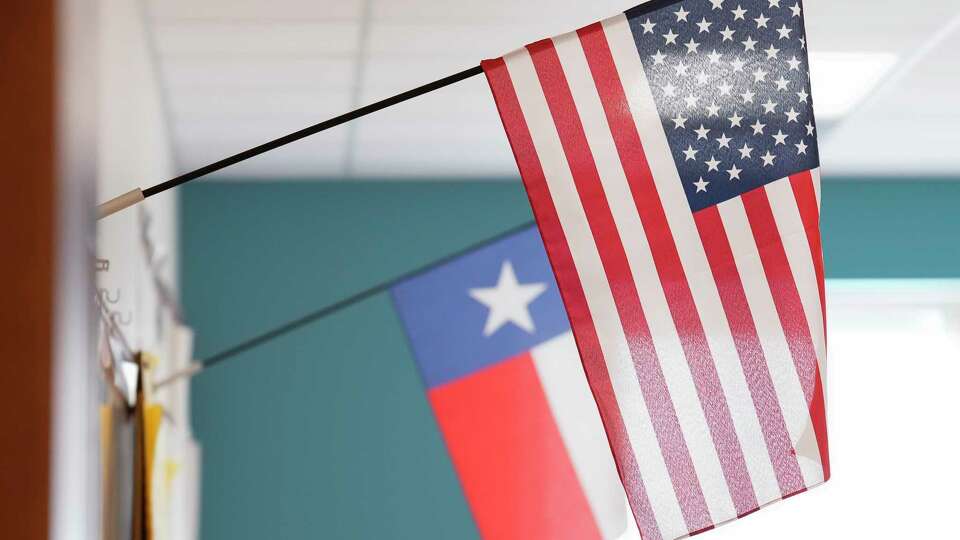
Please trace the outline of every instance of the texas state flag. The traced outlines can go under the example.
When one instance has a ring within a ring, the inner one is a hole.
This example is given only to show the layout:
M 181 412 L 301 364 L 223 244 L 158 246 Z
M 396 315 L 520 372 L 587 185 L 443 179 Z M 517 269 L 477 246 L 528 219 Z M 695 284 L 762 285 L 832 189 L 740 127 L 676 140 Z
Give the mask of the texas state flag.
M 533 226 L 429 270 L 392 288 L 392 297 L 406 329 L 437 420 L 479 530 L 484 538 L 539 539 L 639 538 L 597 409 L 586 379 L 561 300 L 538 230 Z

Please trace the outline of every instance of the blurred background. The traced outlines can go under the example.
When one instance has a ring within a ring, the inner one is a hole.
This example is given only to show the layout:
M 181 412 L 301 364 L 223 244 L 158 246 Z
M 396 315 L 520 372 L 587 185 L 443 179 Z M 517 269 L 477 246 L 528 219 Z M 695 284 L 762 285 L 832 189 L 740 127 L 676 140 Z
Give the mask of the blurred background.
M 46 179 L 44 222 L 54 254 L 33 266 L 33 276 L 47 275 L 49 312 L 38 313 L 52 334 L 36 338 L 51 370 L 29 375 L 51 381 L 35 405 L 50 431 L 49 487 L 49 536 L 95 538 L 108 517 L 102 503 L 100 402 L 106 393 L 90 337 L 111 323 L 133 350 L 154 351 L 165 375 L 318 309 L 533 219 L 485 79 L 476 77 L 250 160 L 93 225 L 89 207 L 138 186 L 145 187 L 319 121 L 469 67 L 542 37 L 567 31 L 633 7 L 629 0 L 440 1 L 436 0 L 63 0 L 13 3 L 3 60 L 8 73 L 19 65 L 5 49 L 26 47 L 32 38 L 39 58 L 5 97 L 55 110 L 36 139 L 58 168 L 24 170 L 19 177 Z M 894 5 L 864 0 L 804 1 L 823 175 L 822 222 L 828 291 L 830 361 L 827 384 L 834 479 L 816 492 L 711 533 L 712 538 L 893 537 L 943 535 L 960 475 L 954 456 L 960 437 L 953 418 L 960 404 L 952 383 L 960 378 L 960 108 L 960 7 L 955 0 L 920 0 Z M 386 296 L 381 294 L 256 348 L 157 395 L 170 411 L 164 443 L 169 468 L 163 538 L 475 538 L 478 534 L 426 399 L 399 320 Z M 110 300 L 107 319 L 85 307 L 93 295 Z M 8 113 L 10 125 L 26 125 L 38 118 L 22 110 Z M 31 92 L 25 81 L 34 75 L 51 96 Z M 11 217 L 10 232 L 26 227 Z M 109 261 L 108 271 L 89 261 Z M 7 134 L 7 152 L 18 152 Z

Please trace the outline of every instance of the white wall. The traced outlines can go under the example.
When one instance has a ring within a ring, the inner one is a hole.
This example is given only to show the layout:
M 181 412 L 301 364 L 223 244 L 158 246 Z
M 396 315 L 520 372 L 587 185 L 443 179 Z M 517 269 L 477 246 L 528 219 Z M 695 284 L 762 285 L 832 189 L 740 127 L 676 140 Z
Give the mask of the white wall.
M 137 0 L 99 0 L 99 36 L 97 138 L 97 201 L 101 202 L 137 187 L 148 187 L 175 175 L 162 88 L 155 63 L 153 40 L 143 12 L 143 3 Z M 151 353 L 157 362 L 145 378 L 154 382 L 185 366 L 191 359 L 192 333 L 177 321 L 177 212 L 175 191 L 153 197 L 97 223 L 96 256 L 109 261 L 109 270 L 96 272 L 97 294 L 132 351 Z M 181 383 L 153 392 L 148 382 L 148 400 L 165 408 L 159 430 L 153 467 L 148 473 L 153 482 L 151 513 L 154 538 L 189 538 L 195 535 L 198 452 L 189 431 L 188 383 Z M 121 430 L 112 433 L 110 447 L 116 452 L 113 461 L 106 460 L 101 466 L 116 475 L 106 483 L 102 523 L 105 538 L 121 538 L 127 535 L 129 506 L 130 432 Z M 111 410 L 113 424 L 129 425 L 124 413 L 116 405 Z

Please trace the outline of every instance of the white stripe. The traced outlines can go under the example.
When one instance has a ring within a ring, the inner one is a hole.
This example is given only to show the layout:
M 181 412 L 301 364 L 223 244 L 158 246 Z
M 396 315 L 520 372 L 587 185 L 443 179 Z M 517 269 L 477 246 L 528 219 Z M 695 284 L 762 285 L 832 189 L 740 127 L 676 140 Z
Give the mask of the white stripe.
M 818 280 L 812 258 L 808 239 L 796 199 L 789 179 L 783 179 L 770 183 L 765 187 L 771 207 L 798 290 L 815 349 L 818 362 L 821 368 L 825 365 L 826 351 L 823 315 L 821 308 Z
M 569 167 L 531 59 L 525 48 L 504 57 L 539 157 L 583 288 L 590 313 L 595 326 L 610 378 L 626 429 L 658 526 L 665 537 L 674 538 L 688 533 L 638 381 L 629 348 L 606 276 L 583 209 L 580 203 Z
M 627 256 L 632 275 L 688 449 L 713 522 L 723 521 L 736 513 L 710 432 L 667 300 L 622 165 L 582 48 L 577 35 L 568 35 L 553 39 L 582 122 L 590 149 L 596 163 L 603 188 Z
M 531 354 L 549 405 L 582 488 L 604 539 L 618 538 L 625 532 L 627 522 L 633 518 L 628 511 L 625 494 L 615 466 L 597 408 L 588 384 L 572 334 L 568 332 L 532 349 Z
M 820 166 L 816 168 L 811 170 L 811 172 L 818 210 L 818 212 L 821 207 L 821 173 Z
M 613 56 L 630 101 L 631 108 L 669 225 L 676 242 L 681 261 L 712 353 L 759 504 L 780 499 L 779 486 L 757 413 L 714 279 L 656 108 L 626 17 L 617 17 L 603 24 Z
M 740 276 L 776 392 L 792 443 L 795 448 L 805 431 L 812 428 L 808 405 L 787 343 L 787 339 L 779 318 L 742 200 L 738 197 L 721 203 L 718 207 Z M 822 470 L 819 464 L 805 459 L 798 459 L 806 487 L 812 486 L 822 482 Z
M 818 213 L 818 226 L 819 224 L 822 207 L 821 206 L 821 168 L 816 166 L 811 172 L 817 205 Z M 827 380 L 828 354 L 826 350 L 824 355 L 820 360 L 820 366 L 821 384 L 824 395 L 824 405 L 826 408 L 826 401 L 828 397 L 827 390 Z M 826 321 L 823 321 L 823 331 L 824 339 L 826 339 Z M 826 302 L 826 297 L 823 301 Z

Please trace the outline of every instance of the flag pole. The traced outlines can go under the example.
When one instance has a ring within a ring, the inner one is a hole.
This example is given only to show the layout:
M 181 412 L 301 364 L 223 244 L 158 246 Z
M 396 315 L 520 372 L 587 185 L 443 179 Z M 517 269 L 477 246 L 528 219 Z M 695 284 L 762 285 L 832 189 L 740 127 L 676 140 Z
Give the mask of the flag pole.
M 338 301 L 315 310 L 305 315 L 248 339 L 223 351 L 193 362 L 187 366 L 154 383 L 154 388 L 158 389 L 179 381 L 187 380 L 212 367 L 296 330 L 327 317 L 374 296 L 387 291 L 400 283 L 450 262 L 471 252 L 492 244 L 535 226 L 535 221 L 529 220 L 449 254 L 441 258 L 370 287 Z
M 136 204 L 152 196 L 272 150 L 320 132 L 450 85 L 482 73 L 482 69 L 479 65 L 354 110 L 259 145 L 145 189 L 137 188 L 97 206 L 97 219 L 99 220 Z

